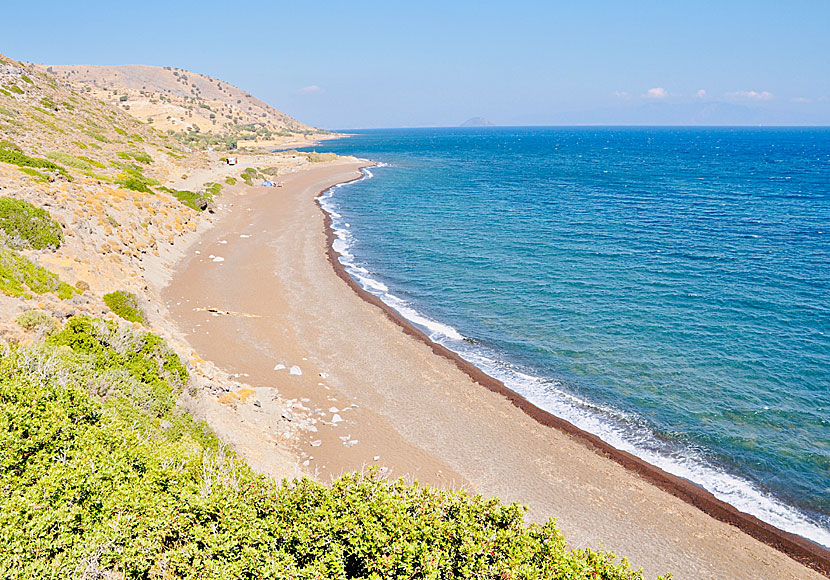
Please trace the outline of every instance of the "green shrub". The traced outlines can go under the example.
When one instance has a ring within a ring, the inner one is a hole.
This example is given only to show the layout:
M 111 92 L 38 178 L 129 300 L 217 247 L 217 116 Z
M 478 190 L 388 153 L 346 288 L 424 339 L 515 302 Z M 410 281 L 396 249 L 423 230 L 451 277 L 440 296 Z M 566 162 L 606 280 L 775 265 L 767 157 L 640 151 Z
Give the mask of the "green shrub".
M 7 141 L 0 141 L 0 161 L 21 167 L 40 168 L 57 171 L 66 178 L 71 181 L 71 177 L 64 168 L 48 160 L 40 158 L 34 158 L 24 154 L 20 148 L 13 144 Z
M 116 155 L 124 159 L 132 159 L 141 163 L 147 164 L 151 164 L 153 161 L 151 157 L 147 153 L 139 152 L 120 152 Z
M 0 199 L 0 228 L 8 237 L 14 247 L 40 249 L 51 247 L 55 248 L 59 247 L 63 239 L 63 233 L 60 224 L 53 220 L 46 210 L 39 208 L 19 199 L 5 197 Z
M 59 324 L 57 320 L 46 312 L 39 310 L 30 310 L 25 312 L 17 317 L 17 323 L 25 329 L 37 332 L 38 334 L 47 335 L 52 334 L 58 330 Z
M 0 292 L 9 296 L 29 298 L 31 294 L 42 294 L 53 291 L 60 298 L 65 300 L 72 297 L 75 292 L 74 288 L 62 281 L 53 273 L 34 263 L 10 248 L 0 247 Z
M 34 169 L 27 167 L 19 167 L 18 170 L 30 176 L 35 178 L 35 180 L 40 182 L 47 183 L 49 182 L 49 178 L 42 173 Z
M 141 168 L 134 165 L 129 165 L 118 176 L 116 182 L 125 188 L 130 190 L 148 193 L 153 193 L 149 186 L 159 185 L 158 181 L 152 178 L 145 176 Z
M 225 183 L 231 186 L 233 186 L 237 183 L 237 179 L 233 177 L 228 177 L 225 179 Z
M 92 159 L 86 156 L 79 155 L 77 158 L 86 162 L 95 167 L 102 169 L 106 168 L 105 164 L 98 161 Z M 83 147 L 86 148 L 86 146 Z
M 88 130 L 83 131 L 83 132 L 94 139 L 98 141 L 107 143 L 111 141 L 106 137 L 96 131 Z
M 197 211 L 204 211 L 209 205 L 213 201 L 211 196 L 206 192 L 204 193 L 197 193 L 187 190 L 177 190 L 165 187 L 159 187 L 158 189 L 172 195 L 188 207 Z
M 24 94 L 24 92 L 21 88 L 14 84 L 10 84 L 12 85 L 5 85 L 8 90 L 13 93 L 18 94 Z
M 222 186 L 221 184 L 213 182 L 209 182 L 204 185 L 205 193 L 206 196 L 209 197 L 210 201 L 213 201 L 213 198 L 221 192 Z
M 34 83 L 31 79 L 31 78 L 24 74 L 25 75 L 21 75 L 21 79 L 25 82 L 29 84 L 34 84 Z
M 103 297 L 105 304 L 118 316 L 131 322 L 138 322 L 144 324 L 146 321 L 146 316 L 138 301 L 138 297 L 134 294 L 126 291 L 119 290 L 111 293 L 105 294 Z
M 49 159 L 61 163 L 66 166 L 81 170 L 87 171 L 91 170 L 92 166 L 89 162 L 78 157 L 73 156 L 69 154 L 61 152 L 50 152 L 45 156 Z

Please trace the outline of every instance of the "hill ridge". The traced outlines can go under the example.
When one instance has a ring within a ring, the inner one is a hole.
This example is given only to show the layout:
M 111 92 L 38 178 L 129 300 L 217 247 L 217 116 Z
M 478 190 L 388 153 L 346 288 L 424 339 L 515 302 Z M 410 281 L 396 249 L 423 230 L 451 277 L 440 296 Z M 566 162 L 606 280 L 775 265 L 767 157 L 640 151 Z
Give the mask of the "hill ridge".
M 193 147 L 217 146 L 222 148 L 278 146 L 291 143 L 299 138 L 318 138 L 328 133 L 304 124 L 233 84 L 211 76 L 175 67 L 161 67 L 140 64 L 122 65 L 56 65 L 34 64 L 35 69 L 48 73 L 77 90 L 114 106 Z

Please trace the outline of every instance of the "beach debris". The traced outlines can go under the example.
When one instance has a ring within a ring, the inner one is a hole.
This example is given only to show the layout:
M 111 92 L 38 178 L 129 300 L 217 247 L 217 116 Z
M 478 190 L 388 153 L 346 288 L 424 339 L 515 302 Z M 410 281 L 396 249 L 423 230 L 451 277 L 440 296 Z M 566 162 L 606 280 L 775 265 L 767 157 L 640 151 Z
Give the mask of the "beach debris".
M 320 372 L 319 375 L 321 378 L 326 379 L 327 379 L 329 375 L 328 374 L 324 372 Z
M 342 417 L 338 414 L 336 413 L 332 416 L 331 423 L 335 425 L 343 421 Z
M 285 365 L 280 363 L 280 364 L 275 365 L 274 369 L 276 371 L 285 369 L 286 367 Z
M 196 255 L 200 255 L 202 253 L 198 250 L 196 250 L 195 253 Z
M 294 417 L 292 413 L 290 411 L 286 410 L 282 412 L 281 417 L 285 419 L 290 422 L 292 421 Z
M 209 312 L 215 315 L 222 315 L 242 317 L 251 318 L 259 318 L 262 316 L 258 315 L 240 312 L 229 311 L 215 307 L 198 307 L 193 309 L 194 311 L 201 312 Z
M 252 235 L 244 234 L 240 234 L 239 238 L 250 238 L 251 236 Z
M 329 410 L 330 413 L 338 413 L 339 411 L 340 410 L 336 407 L 330 407 Z
M 377 455 L 376 454 L 373 458 L 374 461 L 379 461 L 381 460 L 381 456 Z
M 224 258 L 219 256 L 215 256 L 212 261 L 215 262 L 222 262 L 225 260 Z
M 261 402 L 258 399 L 253 401 L 253 405 L 256 407 L 261 408 L 262 406 Z
M 310 461 L 308 460 L 304 460 L 306 461 L 303 461 L 302 465 L 304 466 L 308 466 L 310 465 Z
M 220 244 L 226 244 L 228 243 L 227 240 L 221 240 L 217 242 Z
M 295 365 L 290 368 L 289 374 L 292 375 L 302 375 L 302 371 L 299 366 Z
M 318 440 L 311 441 L 310 444 L 313 447 L 317 447 L 321 445 L 322 445 L 322 441 L 318 439 Z
M 306 403 L 310 402 L 310 399 L 305 397 L 304 397 L 300 399 L 301 402 Z

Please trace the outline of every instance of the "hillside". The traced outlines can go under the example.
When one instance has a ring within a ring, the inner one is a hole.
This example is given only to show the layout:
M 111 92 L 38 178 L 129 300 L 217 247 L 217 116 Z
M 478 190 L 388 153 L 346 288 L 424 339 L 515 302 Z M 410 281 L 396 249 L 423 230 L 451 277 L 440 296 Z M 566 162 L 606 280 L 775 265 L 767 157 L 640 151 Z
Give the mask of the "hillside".
M 311 136 L 320 137 L 326 133 L 298 121 L 272 107 L 243 90 L 216 78 L 176 68 L 139 65 L 111 66 L 96 66 L 82 65 L 60 66 L 34 65 L 37 70 L 49 73 L 92 98 L 103 101 L 117 108 L 167 134 L 174 135 L 183 142 L 201 148 L 211 145 L 229 148 L 250 146 L 297 146 Z

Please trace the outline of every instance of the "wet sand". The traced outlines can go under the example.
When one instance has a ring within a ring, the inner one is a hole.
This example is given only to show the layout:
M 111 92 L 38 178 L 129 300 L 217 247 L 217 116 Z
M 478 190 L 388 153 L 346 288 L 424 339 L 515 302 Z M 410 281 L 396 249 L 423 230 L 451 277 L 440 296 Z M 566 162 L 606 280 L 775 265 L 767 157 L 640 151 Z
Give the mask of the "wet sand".
M 332 267 L 326 220 L 313 198 L 330 185 L 358 178 L 358 162 L 339 162 L 285 177 L 282 189 L 236 187 L 221 200 L 228 208 L 179 265 L 163 297 L 178 327 L 198 353 L 229 373 L 246 373 L 248 383 L 278 389 L 282 396 L 300 399 L 316 412 L 316 429 L 294 443 L 300 461 L 309 461 L 307 470 L 323 480 L 374 463 L 388 468 L 390 473 L 437 486 L 464 486 L 479 493 L 529 505 L 528 519 L 540 521 L 554 516 L 571 545 L 608 549 L 627 557 L 635 568 L 642 567 L 648 577 L 671 571 L 678 578 L 822 578 L 781 552 L 687 503 L 707 497 L 694 487 L 684 499 L 666 491 L 679 482 L 664 482 L 634 457 L 626 468 L 621 455 L 549 418 L 510 399 L 485 377 L 427 342 L 418 333 L 358 293 L 343 272 Z M 206 306 L 255 316 L 216 315 L 198 309 Z

